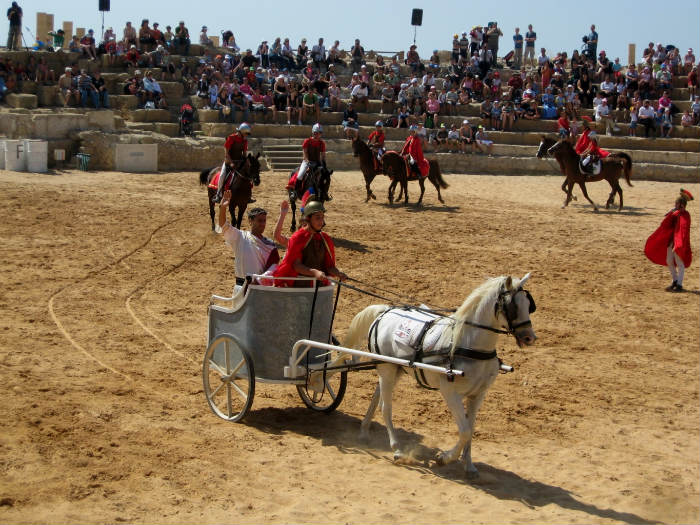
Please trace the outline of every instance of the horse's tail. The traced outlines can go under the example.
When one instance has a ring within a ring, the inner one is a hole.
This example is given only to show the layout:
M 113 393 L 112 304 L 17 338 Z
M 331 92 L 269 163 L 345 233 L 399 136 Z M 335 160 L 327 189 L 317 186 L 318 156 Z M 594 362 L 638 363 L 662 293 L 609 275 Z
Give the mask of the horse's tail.
M 363 310 L 354 317 L 351 323 L 344 341 L 344 346 L 357 349 L 363 347 L 367 337 L 370 327 L 377 317 L 390 308 L 388 305 L 370 305 Z
M 211 168 L 208 168 L 208 169 L 201 171 L 199 177 L 199 181 L 201 185 L 205 185 L 208 183 L 209 179 L 209 175 L 211 171 Z
M 442 189 L 445 189 L 449 187 L 448 183 L 443 179 L 439 165 L 436 161 L 430 161 L 430 163 L 435 169 L 435 179 L 436 181 Z
M 632 166 L 632 159 L 627 153 L 621 152 L 616 155 L 623 159 L 624 159 L 623 165 L 624 169 L 624 173 L 627 184 L 631 187 L 633 186 L 630 181 Z

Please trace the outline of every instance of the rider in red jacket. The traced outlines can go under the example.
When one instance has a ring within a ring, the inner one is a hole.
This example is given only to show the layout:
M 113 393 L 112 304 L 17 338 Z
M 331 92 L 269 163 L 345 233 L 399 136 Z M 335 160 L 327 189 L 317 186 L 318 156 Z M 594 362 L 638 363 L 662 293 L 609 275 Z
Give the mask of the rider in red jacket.
M 412 170 L 422 177 L 427 177 L 429 172 L 430 167 L 428 161 L 424 158 L 422 149 L 421 140 L 417 133 L 417 126 L 411 125 L 409 129 L 410 133 L 400 153 L 403 156 L 408 156 L 409 162 Z
M 225 144 L 225 159 L 220 172 L 216 196 L 212 199 L 215 204 L 221 201 L 226 182 L 230 178 L 229 173 L 232 165 L 246 156 L 248 147 L 247 137 L 251 132 L 251 127 L 248 123 L 244 122 L 239 126 L 237 131 L 227 137 Z M 252 198 L 250 202 L 256 202 Z

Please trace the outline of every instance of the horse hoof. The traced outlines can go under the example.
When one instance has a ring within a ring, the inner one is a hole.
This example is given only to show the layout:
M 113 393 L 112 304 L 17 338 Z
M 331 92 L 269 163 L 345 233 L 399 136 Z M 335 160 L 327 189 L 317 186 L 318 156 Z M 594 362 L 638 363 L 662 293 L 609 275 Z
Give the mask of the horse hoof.
M 466 479 L 471 480 L 475 480 L 479 478 L 479 474 L 478 470 L 474 469 L 475 470 L 466 470 L 465 475 Z
M 376 196 L 373 194 L 372 193 L 371 198 L 374 200 L 376 200 Z

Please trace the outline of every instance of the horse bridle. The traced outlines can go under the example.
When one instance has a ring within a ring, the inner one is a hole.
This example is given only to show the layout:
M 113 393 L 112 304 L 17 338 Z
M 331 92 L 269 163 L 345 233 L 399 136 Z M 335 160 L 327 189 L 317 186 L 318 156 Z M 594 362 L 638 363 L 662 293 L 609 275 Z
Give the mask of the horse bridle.
M 521 287 L 514 290 L 508 290 L 502 289 L 499 293 L 498 298 L 494 307 L 496 318 L 501 311 L 505 316 L 508 324 L 508 330 L 499 329 L 469 321 L 463 321 L 464 324 L 496 333 L 501 334 L 512 334 L 519 328 L 532 324 L 530 319 L 519 323 L 513 324 L 518 316 L 518 308 L 515 299 L 516 295 L 521 292 L 525 294 L 529 301 L 529 305 L 528 310 L 530 314 L 536 312 L 536 304 L 529 291 Z M 510 296 L 510 300 L 506 300 L 506 296 Z

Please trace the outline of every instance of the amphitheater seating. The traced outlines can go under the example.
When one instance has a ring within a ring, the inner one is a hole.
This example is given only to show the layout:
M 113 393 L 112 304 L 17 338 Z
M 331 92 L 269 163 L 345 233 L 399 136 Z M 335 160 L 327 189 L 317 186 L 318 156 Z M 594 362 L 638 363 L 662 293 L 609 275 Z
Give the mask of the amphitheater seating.
M 101 63 L 82 60 L 78 61 L 79 67 L 94 71 L 101 68 L 110 96 L 110 105 L 114 112 L 114 129 L 121 133 L 152 133 L 173 137 L 179 136 L 178 110 L 185 101 L 197 108 L 194 130 L 197 136 L 218 138 L 223 145 L 223 138 L 234 131 L 236 125 L 221 121 L 220 111 L 203 109 L 204 101 L 196 96 L 186 95 L 181 81 L 163 81 L 160 69 L 151 69 L 162 88 L 171 109 L 138 109 L 136 96 L 122 94 L 126 81 L 131 75 L 122 68 L 110 68 L 107 57 L 101 57 Z M 677 114 L 672 139 L 653 139 L 627 137 L 628 124 L 621 123 L 615 136 L 600 136 L 601 147 L 629 152 L 633 157 L 636 176 L 664 180 L 677 174 L 679 180 L 696 180 L 700 163 L 700 127 L 681 128 Z M 553 173 L 551 163 L 534 159 L 541 134 L 554 133 L 557 128 L 553 120 L 517 120 L 511 132 L 488 132 L 495 142 L 494 158 L 450 153 L 436 154 L 446 171 L 490 173 Z M 300 161 L 300 144 L 309 134 L 313 120 L 307 119 L 304 126 L 286 125 L 286 114 L 280 112 L 274 120 L 271 111 L 266 115 L 251 112 L 249 121 L 254 124 L 254 136 L 272 168 L 286 170 L 297 166 Z M 19 109 L 52 108 L 55 113 L 93 111 L 76 108 L 62 108 L 62 100 L 57 86 L 24 82 L 21 93 L 6 96 L 7 106 Z M 341 125 L 342 113 L 322 112 L 320 117 L 329 151 L 329 163 L 336 169 L 358 169 L 359 163 L 352 155 L 350 142 L 345 139 Z M 370 100 L 367 112 L 360 112 L 359 119 L 361 136 L 367 138 L 376 121 L 386 119 L 379 100 Z M 466 117 L 472 125 L 485 124 L 479 117 L 479 104 L 458 106 L 456 116 L 439 116 L 439 122 L 459 126 Z M 674 104 L 682 111 L 691 106 L 685 77 L 675 77 L 671 96 Z M 41 53 L 54 70 L 61 71 L 72 57 L 60 53 Z M 399 149 L 406 135 L 406 130 L 386 128 L 388 148 Z M 195 67 L 202 49 L 192 44 L 190 57 L 172 56 L 173 63 L 185 60 Z M 350 80 L 349 69 L 338 68 L 339 83 L 346 86 Z M 26 60 L 26 51 L 2 53 L 13 60 Z M 510 69 L 501 69 L 501 77 L 505 83 L 512 73 Z M 348 90 L 343 87 L 342 96 L 345 104 L 350 99 Z M 402 74 L 408 74 L 407 66 L 402 66 Z M 592 115 L 592 110 L 584 110 L 584 114 Z M 442 81 L 438 79 L 438 89 L 442 87 Z M 427 154 L 434 155 L 429 146 Z M 368 62 L 370 70 L 374 62 Z

